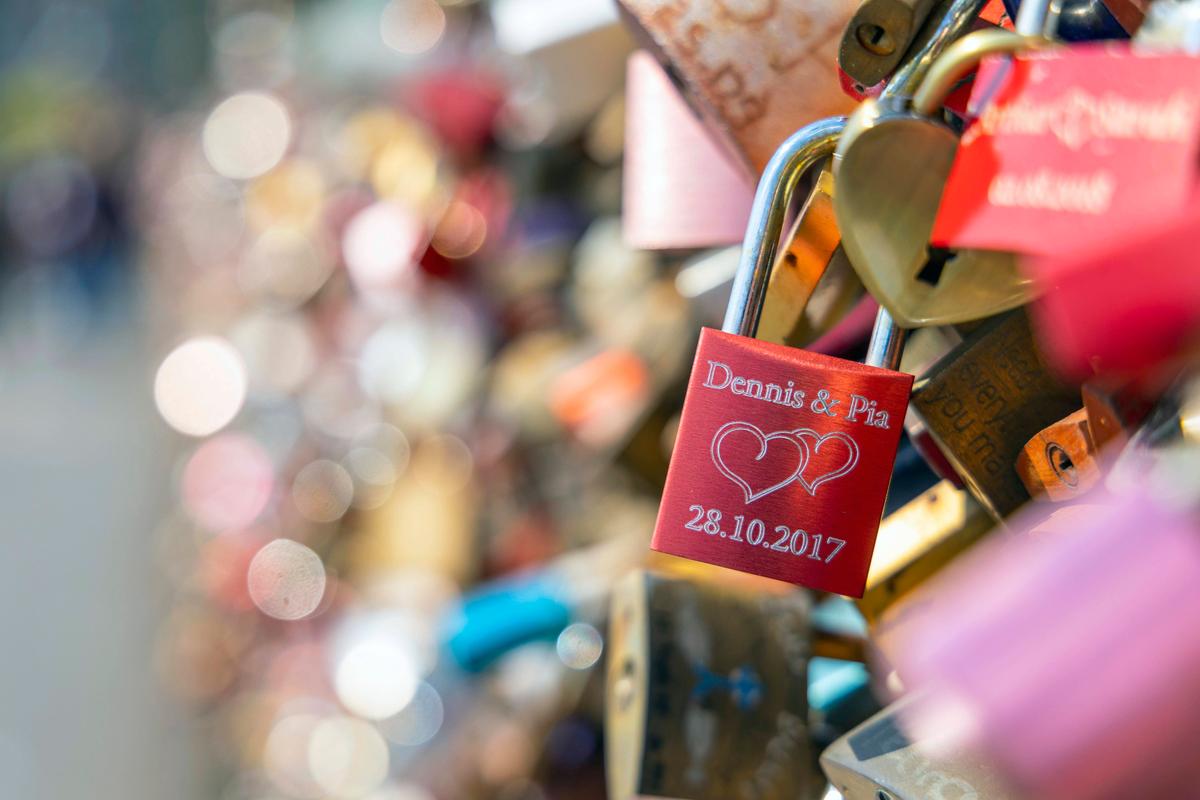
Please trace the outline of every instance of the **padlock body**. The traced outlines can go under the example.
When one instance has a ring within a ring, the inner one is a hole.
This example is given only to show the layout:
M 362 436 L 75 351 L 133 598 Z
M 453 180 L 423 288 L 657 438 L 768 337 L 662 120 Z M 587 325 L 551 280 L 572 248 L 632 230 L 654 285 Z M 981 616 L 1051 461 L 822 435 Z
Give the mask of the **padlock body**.
M 1078 409 L 1078 388 L 1062 384 L 1049 372 L 1035 345 L 1027 316 L 1021 309 L 985 323 L 923 375 L 913 394 L 912 405 L 977 500 L 999 520 L 1030 499 L 1014 465 L 1026 442 L 1041 430 Z
M 702 331 L 652 544 L 656 550 L 853 597 L 862 594 L 889 483 L 912 380 L 910 375 L 706 329 Z
M 644 797 L 685 798 L 692 800 L 787 800 L 808 795 L 813 778 L 808 733 L 807 675 L 809 656 L 808 600 L 803 592 L 770 593 L 737 591 L 704 581 L 682 580 L 636 571 L 621 581 L 614 590 L 611 607 L 605 720 L 608 796 L 616 800 Z

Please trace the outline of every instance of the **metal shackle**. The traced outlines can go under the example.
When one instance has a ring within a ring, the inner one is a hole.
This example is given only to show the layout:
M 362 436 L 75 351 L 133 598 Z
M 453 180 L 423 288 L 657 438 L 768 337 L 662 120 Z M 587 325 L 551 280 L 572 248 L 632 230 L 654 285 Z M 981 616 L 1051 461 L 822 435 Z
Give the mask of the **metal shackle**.
M 725 332 L 752 338 L 756 335 L 772 269 L 780 244 L 780 239 L 787 211 L 801 181 L 807 172 L 833 153 L 839 136 L 846 125 L 846 117 L 832 117 L 809 124 L 792 135 L 782 144 L 769 161 L 758 183 L 722 328 Z
M 722 328 L 724 332 L 752 338 L 756 333 L 787 210 L 801 180 L 808 171 L 833 153 L 846 121 L 845 117 L 834 117 L 812 123 L 788 138 L 770 160 L 757 187 L 737 272 L 734 278 Z M 879 308 L 865 363 L 895 369 L 898 364 L 906 332 L 896 326 L 885 309 Z

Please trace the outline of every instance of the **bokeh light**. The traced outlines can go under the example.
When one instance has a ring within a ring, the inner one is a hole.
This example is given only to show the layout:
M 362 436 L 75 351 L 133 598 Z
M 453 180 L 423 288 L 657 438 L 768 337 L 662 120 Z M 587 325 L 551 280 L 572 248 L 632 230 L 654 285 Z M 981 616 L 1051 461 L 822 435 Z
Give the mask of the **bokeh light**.
M 248 590 L 254 603 L 263 613 L 280 620 L 299 620 L 311 614 L 318 608 L 325 593 L 326 575 L 323 563 L 314 551 L 300 543 L 289 539 L 276 539 L 258 551 L 251 562 L 247 577 Z
M 487 223 L 482 213 L 472 205 L 464 201 L 456 200 L 449 207 L 435 230 L 432 245 L 441 255 L 454 259 L 463 259 L 475 254 L 483 245 L 487 235 Z
M 423 53 L 433 48 L 442 38 L 446 25 L 445 12 L 436 0 L 391 0 L 383 10 L 380 22 L 380 35 L 386 45 L 399 53 L 413 55 Z
M 271 498 L 275 483 L 274 467 L 266 451 L 252 438 L 238 434 L 223 434 L 201 444 L 188 460 L 183 473 L 181 485 L 183 506 L 198 524 L 214 533 L 249 526 L 265 509 Z
M 343 466 L 331 460 L 319 459 L 306 465 L 297 473 L 292 486 L 292 497 L 296 507 L 304 517 L 315 522 L 331 522 L 340 518 L 350 507 L 354 493 L 353 479 Z
M 363 640 L 352 646 L 338 661 L 334 674 L 334 685 L 339 699 L 346 708 L 361 717 L 378 720 L 392 716 L 406 707 L 413 700 L 418 681 L 417 666 L 409 650 L 402 641 L 377 637 Z
M 349 800 L 360 797 L 380 787 L 387 778 L 389 762 L 387 743 L 374 726 L 364 721 L 344 716 L 330 716 L 316 725 L 309 740 L 308 755 L 309 768 L 318 785 L 332 797 Z
M 378 202 L 360 211 L 348 224 L 342 241 L 343 255 L 350 274 L 356 285 L 365 292 L 396 287 L 413 278 L 417 258 L 425 245 L 427 235 L 424 224 L 405 206 L 391 202 Z
M 202 336 L 187 341 L 175 348 L 162 362 L 155 377 L 154 390 L 155 402 L 160 413 L 170 426 L 182 433 L 194 436 L 205 436 L 216 432 L 229 423 L 241 409 L 246 397 L 248 379 L 244 363 L 236 349 L 225 339 L 212 336 Z
M 245 252 L 239 265 L 238 282 L 250 294 L 273 306 L 287 308 L 297 306 L 308 300 L 326 283 L 334 269 L 333 261 L 318 245 L 302 232 L 287 228 L 276 227 L 263 232 Z
M 292 314 L 263 312 L 250 315 L 242 319 L 231 332 L 230 339 L 244 359 L 250 377 L 252 389 L 285 394 L 297 391 L 313 372 L 317 361 L 316 345 L 302 317 Z
M 314 800 L 322 795 L 322 788 L 315 780 L 309 767 L 308 751 L 315 731 L 323 717 L 314 713 L 295 713 L 280 717 L 273 723 L 264 745 L 262 759 L 265 772 L 273 784 L 283 793 L 304 800 Z
M 600 658 L 603 650 L 603 639 L 599 631 L 590 624 L 578 622 L 568 625 L 558 636 L 555 649 L 563 663 L 572 669 L 583 670 L 594 666 Z
M 220 103 L 210 114 L 205 124 L 203 134 L 203 147 L 205 155 L 213 169 L 224 177 L 235 179 L 249 179 L 266 173 L 281 161 L 288 148 L 291 137 L 291 121 L 285 106 L 272 95 L 258 92 L 246 92 L 233 95 Z
M 409 702 L 396 714 L 380 723 L 380 728 L 388 740 L 397 745 L 415 747 L 427 743 L 440 731 L 445 715 L 444 705 L 441 695 L 431 684 L 423 681 L 417 684 Z

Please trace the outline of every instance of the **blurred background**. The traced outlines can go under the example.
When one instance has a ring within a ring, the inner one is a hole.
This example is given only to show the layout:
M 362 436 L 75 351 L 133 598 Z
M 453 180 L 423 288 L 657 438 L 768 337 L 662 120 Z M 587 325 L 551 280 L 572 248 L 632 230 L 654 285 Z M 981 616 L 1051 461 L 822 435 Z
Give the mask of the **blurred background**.
M 181 0 L 169 3 L 89 2 L 0 3 L 0 200 L 0 411 L 4 533 L 0 742 L 0 797 L 39 799 L 484 797 L 601 796 L 601 612 L 608 580 L 643 557 L 666 460 L 671 409 L 656 408 L 690 361 L 695 323 L 664 262 L 621 245 L 619 221 L 625 61 L 632 47 L 609 1 Z

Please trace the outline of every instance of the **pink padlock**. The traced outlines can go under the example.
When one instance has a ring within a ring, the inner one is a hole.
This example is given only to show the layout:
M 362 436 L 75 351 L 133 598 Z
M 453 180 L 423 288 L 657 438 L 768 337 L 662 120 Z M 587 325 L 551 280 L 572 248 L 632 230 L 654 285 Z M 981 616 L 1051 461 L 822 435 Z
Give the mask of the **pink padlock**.
M 627 73 L 626 137 L 623 178 L 623 234 L 627 245 L 639 249 L 695 249 L 728 245 L 741 242 L 753 199 L 753 184 L 746 170 L 730 156 L 693 112 L 654 57 L 643 50 L 630 55 Z
M 1073 515 L 1071 530 L 1001 539 L 977 551 L 927 587 L 920 612 L 906 616 L 888 633 L 888 653 L 904 683 L 929 694 L 904 721 L 915 740 L 954 742 L 995 763 L 1012 785 L 1030 797 L 1048 800 L 1119 800 L 1200 797 L 1200 575 L 1200 519 L 1195 511 L 1164 502 L 1150 485 L 1095 498 Z

